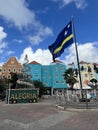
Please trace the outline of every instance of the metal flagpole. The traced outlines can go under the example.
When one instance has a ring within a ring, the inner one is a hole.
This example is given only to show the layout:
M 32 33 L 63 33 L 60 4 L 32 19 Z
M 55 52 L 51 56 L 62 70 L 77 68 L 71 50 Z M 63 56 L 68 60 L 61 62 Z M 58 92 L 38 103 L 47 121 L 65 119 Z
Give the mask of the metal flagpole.
M 74 37 L 74 40 L 76 52 L 77 61 L 79 73 L 80 86 L 81 94 L 82 99 L 83 97 L 83 93 L 82 82 L 80 69 L 79 61 L 78 50 L 77 49 L 76 38 L 74 25 L 74 18 L 72 16 L 72 29 Z

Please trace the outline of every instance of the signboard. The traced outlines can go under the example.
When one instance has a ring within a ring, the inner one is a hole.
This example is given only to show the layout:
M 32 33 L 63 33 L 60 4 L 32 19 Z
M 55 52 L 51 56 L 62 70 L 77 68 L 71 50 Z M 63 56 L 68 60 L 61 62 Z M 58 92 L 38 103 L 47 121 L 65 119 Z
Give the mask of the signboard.
M 6 95 L 6 100 L 8 104 L 15 103 L 31 103 L 38 102 L 39 94 L 39 90 L 37 89 L 8 89 Z

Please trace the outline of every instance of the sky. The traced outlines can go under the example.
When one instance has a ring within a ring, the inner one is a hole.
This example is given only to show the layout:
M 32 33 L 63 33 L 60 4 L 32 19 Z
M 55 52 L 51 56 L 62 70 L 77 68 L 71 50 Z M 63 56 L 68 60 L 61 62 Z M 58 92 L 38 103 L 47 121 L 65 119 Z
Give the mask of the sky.
M 74 19 L 74 22 L 76 39 L 78 51 L 79 59 L 79 61 L 83 61 L 93 63 L 98 63 L 98 9 L 98 0 L 0 0 L 0 65 L 2 65 L 6 62 L 7 62 L 10 57 L 15 56 L 16 56 L 20 63 L 24 63 L 24 59 L 26 54 L 28 56 L 29 62 L 34 61 L 36 61 L 43 65 L 49 65 L 52 61 L 52 56 L 48 48 L 48 46 L 54 43 L 58 35 L 64 27 L 68 24 L 72 17 L 73 15 Z M 65 63 L 66 65 L 76 61 L 75 44 L 73 43 L 72 45 L 65 49 L 64 53 L 59 57 L 57 59 Z

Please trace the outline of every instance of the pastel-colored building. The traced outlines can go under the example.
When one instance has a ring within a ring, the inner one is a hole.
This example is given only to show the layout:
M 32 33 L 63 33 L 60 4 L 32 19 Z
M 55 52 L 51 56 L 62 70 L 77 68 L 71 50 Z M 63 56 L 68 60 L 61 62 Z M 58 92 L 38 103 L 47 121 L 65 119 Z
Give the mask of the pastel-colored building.
M 94 69 L 95 72 L 95 75 L 98 82 L 98 63 L 93 63 L 93 64 L 95 68 L 94 67 L 95 71 Z
M 42 68 L 42 76 L 41 80 L 46 87 L 51 87 L 52 85 L 52 74 L 51 65 L 43 65 Z
M 63 75 L 66 69 L 66 67 L 64 63 L 59 61 L 54 62 L 56 63 L 51 64 L 52 76 L 52 87 L 55 88 L 67 88 L 67 85 L 64 79 Z
M 11 73 L 10 75 L 11 72 L 19 74 L 17 73 L 21 73 L 23 67 L 22 66 L 18 61 L 16 57 L 12 57 L 10 58 L 9 58 L 7 62 L 3 64 L 2 69 L 2 78 L 6 78 L 10 79 L 11 77 Z
M 53 94 L 53 90 L 56 89 L 67 88 L 67 85 L 64 79 L 63 75 L 66 69 L 66 65 L 62 62 L 57 60 L 56 61 L 52 63 L 49 65 L 42 65 L 35 61 L 30 62 L 29 65 L 31 68 L 32 76 L 32 80 L 38 80 L 42 82 L 45 86 L 46 87 L 50 87 L 52 91 Z
M 41 77 L 42 75 L 41 71 L 42 69 L 42 65 L 39 63 L 35 61 L 33 61 L 29 63 L 29 65 L 31 69 L 30 71 L 32 76 L 32 80 L 37 80 L 41 81 Z
M 90 63 L 84 62 L 80 62 L 81 74 L 82 79 L 82 83 L 84 87 L 88 85 L 91 79 L 96 79 L 96 73 L 95 75 L 94 65 Z
M 98 76 L 95 71 L 94 68 L 94 64 L 92 63 L 90 63 L 82 61 L 79 63 L 80 67 L 80 72 L 81 76 L 82 88 L 85 89 L 90 89 L 91 88 L 89 84 L 90 84 L 90 80 L 93 79 L 94 79 L 98 80 Z M 80 83 L 79 82 L 75 84 L 74 87 L 74 88 L 79 89 L 80 89 Z M 75 69 L 75 65 L 73 64 L 69 64 L 69 67 L 73 68 L 74 69 Z M 79 71 L 78 73 L 77 80 L 80 81 L 79 75 Z

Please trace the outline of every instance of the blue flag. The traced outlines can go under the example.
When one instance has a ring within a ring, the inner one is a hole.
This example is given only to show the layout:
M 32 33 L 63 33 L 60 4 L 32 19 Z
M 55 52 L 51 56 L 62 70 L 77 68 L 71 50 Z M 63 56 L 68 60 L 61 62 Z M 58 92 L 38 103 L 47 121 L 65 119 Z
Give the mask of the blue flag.
M 60 57 L 58 56 L 62 56 L 61 55 L 64 51 L 65 47 L 66 48 L 73 43 L 73 39 L 72 28 L 72 22 L 70 21 L 66 26 L 59 34 L 56 40 L 53 44 L 48 47 L 50 51 L 51 52 L 53 57 L 53 61 L 55 61 L 55 58 Z

